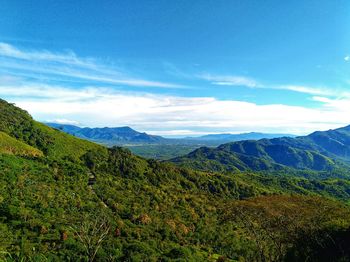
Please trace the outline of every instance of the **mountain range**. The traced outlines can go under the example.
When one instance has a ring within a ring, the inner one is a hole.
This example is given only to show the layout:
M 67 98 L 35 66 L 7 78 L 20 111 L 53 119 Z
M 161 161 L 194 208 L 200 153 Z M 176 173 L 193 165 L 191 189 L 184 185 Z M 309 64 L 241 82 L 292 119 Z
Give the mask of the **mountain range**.
M 60 130 L 64 132 L 75 136 L 81 138 L 89 140 L 101 142 L 105 142 L 109 144 L 116 143 L 114 144 L 127 143 L 161 143 L 167 140 L 160 136 L 156 136 L 145 133 L 139 132 L 127 126 L 123 127 L 117 127 L 111 128 L 107 127 L 101 128 L 87 128 L 89 127 L 82 128 L 77 126 L 53 123 L 45 123 L 49 126 Z
M 257 140 L 265 138 L 269 139 L 281 137 L 295 137 L 295 135 L 287 134 L 262 133 L 256 132 L 248 132 L 250 133 L 230 134 L 231 133 L 213 134 L 205 135 L 197 137 L 187 137 L 186 139 L 190 140 L 199 141 L 218 141 L 218 143 L 224 143 L 243 140 Z
M 248 139 L 274 138 L 279 137 L 292 137 L 292 135 L 282 134 L 254 133 L 256 132 L 237 134 L 214 134 L 197 137 L 173 138 L 166 138 L 159 136 L 151 135 L 144 132 L 139 132 L 129 127 L 115 127 L 93 128 L 84 127 L 84 128 L 73 125 L 53 123 L 45 123 L 46 125 L 77 137 L 102 144 L 108 146 L 112 146 L 117 145 L 125 147 L 129 149 L 134 153 L 142 157 L 166 160 L 187 154 L 202 146 L 214 147 L 224 143 Z
M 84 127 L 84 128 L 73 125 L 53 123 L 47 122 L 46 125 L 83 139 L 100 142 L 111 145 L 112 144 L 128 144 L 132 143 L 139 144 L 137 143 L 155 144 L 195 144 L 210 145 L 210 146 L 222 144 L 222 143 L 235 141 L 267 138 L 288 137 L 293 137 L 293 135 L 285 134 L 260 133 L 254 132 L 238 134 L 213 134 L 196 137 L 174 138 L 165 138 L 161 136 L 152 135 L 142 132 L 137 131 L 127 126 L 123 127 L 112 127 L 94 128 Z
M 180 164 L 197 168 L 203 170 L 225 171 L 244 170 L 251 170 L 255 171 L 268 170 L 280 170 L 286 168 L 302 169 L 307 170 L 328 171 L 349 165 L 350 161 L 350 125 L 339 129 L 324 131 L 318 131 L 306 136 L 301 136 L 293 138 L 289 137 L 255 140 L 246 140 L 223 144 L 215 148 L 202 147 L 186 155 L 172 159 L 174 163 Z

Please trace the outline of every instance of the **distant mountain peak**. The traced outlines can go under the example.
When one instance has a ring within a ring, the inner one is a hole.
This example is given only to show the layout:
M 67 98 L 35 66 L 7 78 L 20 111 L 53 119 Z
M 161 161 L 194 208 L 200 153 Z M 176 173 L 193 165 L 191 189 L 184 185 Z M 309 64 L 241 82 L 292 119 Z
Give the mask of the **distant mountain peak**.
M 288 137 L 295 137 L 294 135 L 288 134 L 278 134 L 268 133 L 252 132 L 248 132 L 246 133 L 242 133 L 236 134 L 228 133 L 210 134 L 198 137 L 191 137 L 186 139 L 191 139 L 201 141 L 209 140 L 214 141 L 221 141 L 222 143 L 235 141 L 246 140 L 257 140 L 265 138 L 269 138 Z
M 112 143 L 118 143 L 122 142 L 127 143 L 147 143 L 158 142 L 166 139 L 159 136 L 155 136 L 144 133 L 139 132 L 135 130 L 128 126 L 116 127 L 107 127 L 95 128 L 85 127 L 83 128 L 72 125 L 68 125 L 52 123 L 45 123 L 54 128 L 60 129 L 62 131 L 81 138 L 96 141 Z

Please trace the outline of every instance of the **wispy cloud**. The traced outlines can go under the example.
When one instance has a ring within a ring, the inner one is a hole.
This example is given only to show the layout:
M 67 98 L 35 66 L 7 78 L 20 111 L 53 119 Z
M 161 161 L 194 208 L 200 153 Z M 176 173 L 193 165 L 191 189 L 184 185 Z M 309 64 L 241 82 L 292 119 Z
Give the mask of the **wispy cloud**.
M 283 85 L 275 87 L 275 89 L 287 90 L 296 92 L 308 94 L 313 95 L 318 95 L 331 96 L 340 95 L 338 94 L 340 93 L 335 90 L 328 89 L 324 88 L 320 88 L 307 86 L 293 85 Z
M 77 56 L 74 52 L 70 51 L 62 53 L 55 53 L 45 50 L 23 50 L 15 47 L 9 44 L 0 42 L 0 70 L 9 74 L 25 77 L 43 79 L 47 78 L 53 80 L 55 75 L 58 81 L 74 82 L 79 81 L 91 81 L 108 84 L 142 87 L 173 88 L 185 88 L 177 84 L 157 81 L 153 81 L 146 79 L 131 77 L 127 74 L 106 64 L 102 63 L 96 59 L 90 58 L 82 58 Z
M 17 48 L 7 43 L 0 42 L 0 55 L 3 56 L 8 57 L 25 60 L 38 60 L 50 62 L 61 63 L 71 65 L 77 65 L 79 66 L 95 68 L 95 63 L 94 59 L 88 58 L 82 59 L 84 58 L 78 58 L 76 54 L 72 51 L 67 51 L 64 53 L 53 53 L 49 51 L 45 50 L 37 51 L 36 50 L 32 51 L 24 51 Z
M 262 86 L 255 80 L 251 78 L 242 76 L 222 76 L 207 74 L 201 74 L 203 75 L 198 75 L 198 79 L 199 78 L 210 81 L 212 84 L 217 85 L 237 86 L 244 86 L 254 88 Z
M 229 75 L 224 76 L 208 74 L 197 75 L 198 78 L 209 81 L 212 85 L 233 86 L 241 86 L 251 88 L 267 89 L 282 90 L 291 91 L 310 95 L 329 96 L 349 96 L 350 94 L 349 92 L 345 92 L 340 90 L 322 87 L 317 87 L 302 85 L 294 85 L 272 84 L 264 84 L 250 77 L 240 76 L 227 76 Z

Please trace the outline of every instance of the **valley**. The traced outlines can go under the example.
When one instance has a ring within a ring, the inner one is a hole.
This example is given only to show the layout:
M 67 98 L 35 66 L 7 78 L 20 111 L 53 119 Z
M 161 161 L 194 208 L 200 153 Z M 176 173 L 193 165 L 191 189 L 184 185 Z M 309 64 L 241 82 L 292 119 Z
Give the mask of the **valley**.
M 122 146 L 128 148 L 134 153 L 142 157 L 166 160 L 187 154 L 195 149 L 204 146 L 215 147 L 224 143 L 243 140 L 284 137 L 293 137 L 293 135 L 281 134 L 256 133 L 256 132 L 237 134 L 214 134 L 196 137 L 172 138 L 166 138 L 159 136 L 150 135 L 144 132 L 139 132 L 129 127 L 117 127 L 111 128 L 107 127 L 101 128 L 90 128 L 86 127 L 82 128 L 77 126 L 64 124 L 52 123 L 43 123 L 51 127 L 80 138 L 101 144 L 109 147 L 116 146 Z

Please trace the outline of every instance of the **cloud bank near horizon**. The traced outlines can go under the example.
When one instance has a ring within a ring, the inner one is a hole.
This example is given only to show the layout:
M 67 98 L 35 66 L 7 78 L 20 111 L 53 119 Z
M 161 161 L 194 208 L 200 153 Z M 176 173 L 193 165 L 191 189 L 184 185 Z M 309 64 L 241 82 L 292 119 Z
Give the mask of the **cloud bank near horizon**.
M 270 87 L 274 89 L 282 89 L 306 94 L 320 106 L 316 108 L 279 104 L 257 104 L 249 101 L 225 100 L 203 95 L 190 97 L 186 96 L 155 93 L 143 91 L 126 91 L 115 86 L 132 86 L 176 89 L 184 86 L 172 83 L 147 80 L 131 77 L 119 70 L 110 67 L 92 58 L 81 58 L 72 52 L 60 53 L 55 53 L 47 51 L 26 51 L 5 43 L 0 43 L 0 96 L 27 110 L 39 121 L 58 121 L 94 127 L 111 126 L 123 126 L 127 125 L 139 130 L 161 135 L 195 135 L 199 134 L 227 132 L 235 133 L 252 131 L 263 132 L 304 134 L 316 130 L 322 130 L 339 127 L 350 124 L 350 94 L 324 88 L 319 88 L 291 85 L 282 85 Z M 244 86 L 251 88 L 269 88 L 252 78 L 237 76 L 216 76 L 207 74 L 199 76 L 205 81 L 210 81 L 213 85 Z
M 339 127 L 350 123 L 350 110 L 348 106 L 350 99 L 334 100 L 322 97 L 313 97 L 324 104 L 321 108 L 315 109 L 278 104 L 260 105 L 248 102 L 231 100 L 225 101 L 210 97 L 197 97 L 193 98 L 187 97 L 157 95 L 146 93 L 138 93 L 122 92 L 107 88 L 89 87 L 78 90 L 73 90 L 68 88 L 47 86 L 23 86 L 18 88 L 0 85 L 0 97 L 6 96 L 11 89 L 15 90 L 11 97 L 10 101 L 27 110 L 37 119 L 41 121 L 51 121 L 63 119 L 67 122 L 93 127 L 114 126 L 122 126 L 126 125 L 158 134 L 165 134 L 182 135 L 184 130 L 190 130 L 185 135 L 219 132 L 245 132 L 252 131 L 302 134 L 317 130 Z

